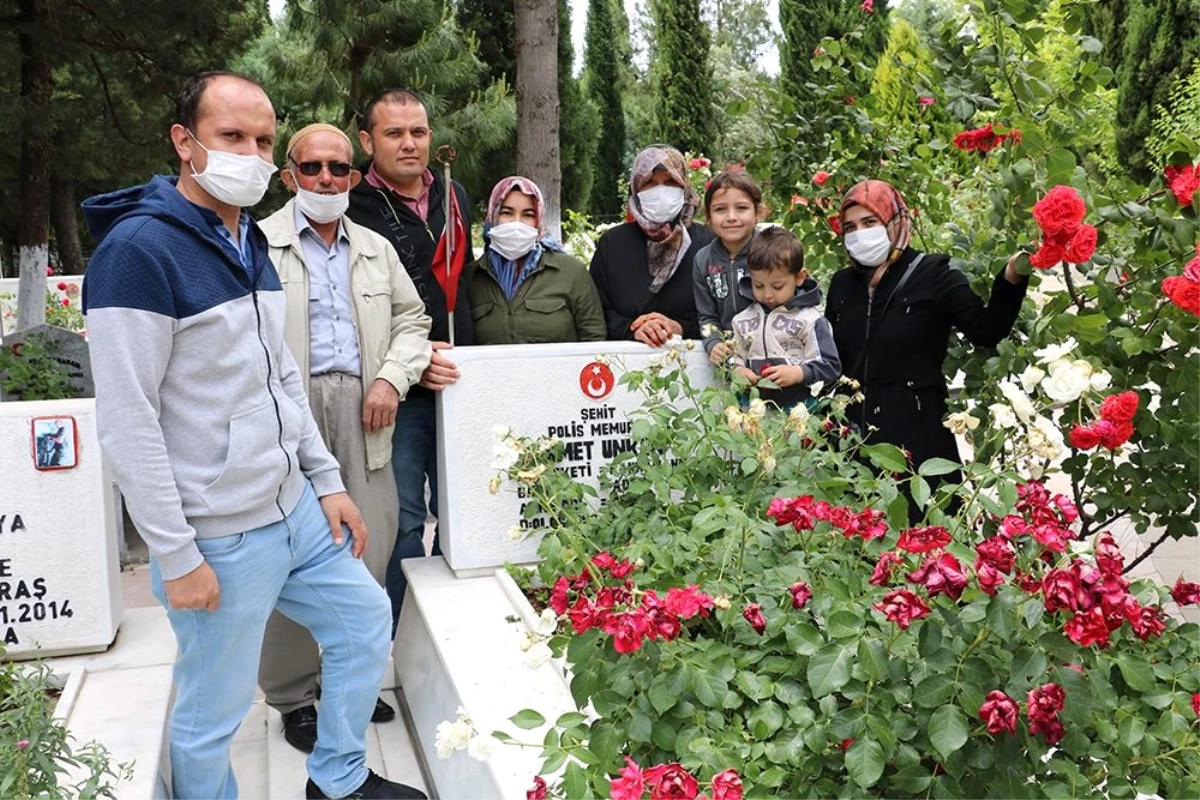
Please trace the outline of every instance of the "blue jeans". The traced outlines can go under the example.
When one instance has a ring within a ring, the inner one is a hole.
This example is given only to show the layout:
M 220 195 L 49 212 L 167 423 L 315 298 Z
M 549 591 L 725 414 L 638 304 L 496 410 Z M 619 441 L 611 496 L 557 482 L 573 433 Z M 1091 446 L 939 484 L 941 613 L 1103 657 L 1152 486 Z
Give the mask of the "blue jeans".
M 385 582 L 387 593 L 391 601 L 393 632 L 398 621 L 407 585 L 401 566 L 402 559 L 425 557 L 423 538 L 427 515 L 438 516 L 438 484 L 436 398 L 433 392 L 415 390 L 399 405 L 393 435 L 392 467 L 396 480 L 399 502 L 399 528 L 395 545 L 387 568 Z M 432 554 L 441 555 L 436 526 Z M 428 508 L 425 499 L 425 487 L 427 479 L 430 490 Z
M 361 561 L 352 557 L 348 532 L 342 546 L 335 545 L 320 505 L 310 485 L 293 511 L 281 522 L 229 536 L 196 540 L 198 549 L 217 575 L 221 600 L 217 611 L 170 609 L 157 563 L 151 565 L 153 593 L 165 607 L 180 650 L 174 666 L 175 701 L 170 724 L 170 755 L 174 798 L 237 798 L 237 786 L 230 760 L 231 741 L 254 700 L 260 652 L 266 620 L 274 608 L 310 630 L 322 649 L 323 694 L 316 746 L 306 762 L 310 778 L 330 797 L 345 797 L 366 780 L 365 735 L 386 668 L 390 646 L 387 598 Z

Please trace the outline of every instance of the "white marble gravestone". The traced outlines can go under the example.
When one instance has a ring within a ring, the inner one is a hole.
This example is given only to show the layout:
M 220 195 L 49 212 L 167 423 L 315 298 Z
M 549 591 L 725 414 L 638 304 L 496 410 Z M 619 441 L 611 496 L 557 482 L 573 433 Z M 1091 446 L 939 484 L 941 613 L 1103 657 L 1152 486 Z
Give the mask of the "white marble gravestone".
M 507 425 L 519 436 L 556 436 L 568 446 L 564 465 L 577 479 L 596 484 L 599 468 L 631 444 L 627 413 L 642 404 L 643 395 L 627 391 L 618 381 L 625 371 L 645 368 L 651 359 L 665 352 L 639 343 L 592 343 L 462 347 L 446 353 L 457 365 L 462 378 L 438 396 L 440 544 L 448 564 L 460 577 L 488 572 L 507 563 L 537 562 L 537 536 L 515 542 L 508 534 L 513 525 L 522 523 L 522 506 L 526 501 L 512 482 L 505 482 L 498 494 L 490 494 L 487 486 L 498 471 L 492 467 L 496 425 Z M 693 386 L 710 386 L 714 374 L 698 341 L 684 355 Z M 535 518 L 523 524 L 536 527 L 543 521 Z M 600 353 L 608 364 L 596 361 Z
M 94 399 L 0 403 L 0 465 L 5 479 L 0 482 L 0 642 L 8 658 L 29 658 L 103 650 L 112 643 L 120 623 L 121 605 L 118 550 L 119 510 L 111 477 L 102 462 L 96 432 Z M 53 458 L 42 457 L 43 470 L 36 469 L 38 450 L 53 450 Z M 35 421 L 39 421 L 44 447 L 39 449 L 34 432 Z M 53 448 L 45 447 L 47 434 L 59 444 Z

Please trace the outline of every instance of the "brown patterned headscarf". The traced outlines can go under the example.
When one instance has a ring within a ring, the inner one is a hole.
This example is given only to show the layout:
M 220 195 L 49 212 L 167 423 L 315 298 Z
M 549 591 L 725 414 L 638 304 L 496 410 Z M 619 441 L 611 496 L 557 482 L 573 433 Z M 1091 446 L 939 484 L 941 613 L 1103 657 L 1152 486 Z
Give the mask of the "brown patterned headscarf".
M 687 229 L 699 204 L 699 198 L 686 176 L 686 166 L 682 155 L 676 148 L 664 145 L 652 145 L 639 152 L 634 160 L 630 177 L 630 197 L 628 207 L 630 215 L 646 237 L 649 269 L 652 279 L 649 291 L 656 294 L 673 275 L 690 247 L 691 239 Z M 636 197 L 640 184 L 650 177 L 656 169 L 665 170 L 675 184 L 684 189 L 684 206 L 676 221 L 667 223 L 655 223 L 645 218 Z
M 912 218 L 902 197 L 897 189 L 885 181 L 870 179 L 857 183 L 847 191 L 841 202 L 838 219 L 840 229 L 844 225 L 846 209 L 854 205 L 859 205 L 864 207 L 885 224 L 892 244 L 892 250 L 886 263 L 894 261 L 910 242 L 912 230 Z

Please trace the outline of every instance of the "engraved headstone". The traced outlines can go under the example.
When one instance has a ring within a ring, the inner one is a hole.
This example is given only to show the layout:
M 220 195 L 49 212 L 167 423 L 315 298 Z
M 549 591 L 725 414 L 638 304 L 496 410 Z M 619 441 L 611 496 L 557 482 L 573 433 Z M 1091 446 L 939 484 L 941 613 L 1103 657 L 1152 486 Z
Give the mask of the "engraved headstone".
M 26 344 L 33 344 L 47 350 L 51 357 L 64 369 L 73 389 L 75 398 L 90 398 L 95 396 L 94 383 L 87 340 L 81 334 L 55 326 L 43 324 L 5 336 L 0 342 L 0 347 L 6 348 L 9 353 L 19 357 Z M 5 400 L 15 400 L 30 399 L 24 397 L 20 385 L 5 392 L 3 388 L 8 376 L 6 372 L 0 372 L 0 392 Z
M 522 509 L 529 500 L 518 486 L 508 482 L 496 495 L 489 492 L 488 485 L 498 470 L 493 466 L 494 426 L 503 424 L 522 437 L 554 436 L 567 446 L 562 467 L 575 479 L 598 485 L 599 469 L 619 453 L 633 448 L 628 413 L 642 404 L 644 396 L 619 383 L 625 371 L 644 369 L 666 352 L 638 343 L 599 342 L 593 343 L 466 347 L 450 352 L 462 377 L 438 395 L 440 544 L 448 564 L 459 576 L 476 574 L 512 563 L 537 562 L 538 536 L 514 541 L 508 534 L 514 524 L 533 531 L 547 523 L 542 515 L 523 520 Z M 682 353 L 693 386 L 710 386 L 715 378 L 703 348 L 698 343 Z

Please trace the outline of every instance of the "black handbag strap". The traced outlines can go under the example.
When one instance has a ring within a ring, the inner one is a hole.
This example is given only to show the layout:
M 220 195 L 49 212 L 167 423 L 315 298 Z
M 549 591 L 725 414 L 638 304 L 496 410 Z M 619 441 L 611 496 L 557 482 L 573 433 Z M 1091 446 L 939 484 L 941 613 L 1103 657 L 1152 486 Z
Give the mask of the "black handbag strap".
M 879 315 L 881 320 L 886 314 L 892 302 L 912 276 L 924 257 L 925 253 L 917 253 L 915 258 L 910 263 L 885 301 Z M 860 380 L 866 377 L 858 374 L 864 364 L 868 349 L 876 331 L 872 328 L 868 333 L 858 357 L 851 372 L 845 374 L 853 376 L 859 376 Z

